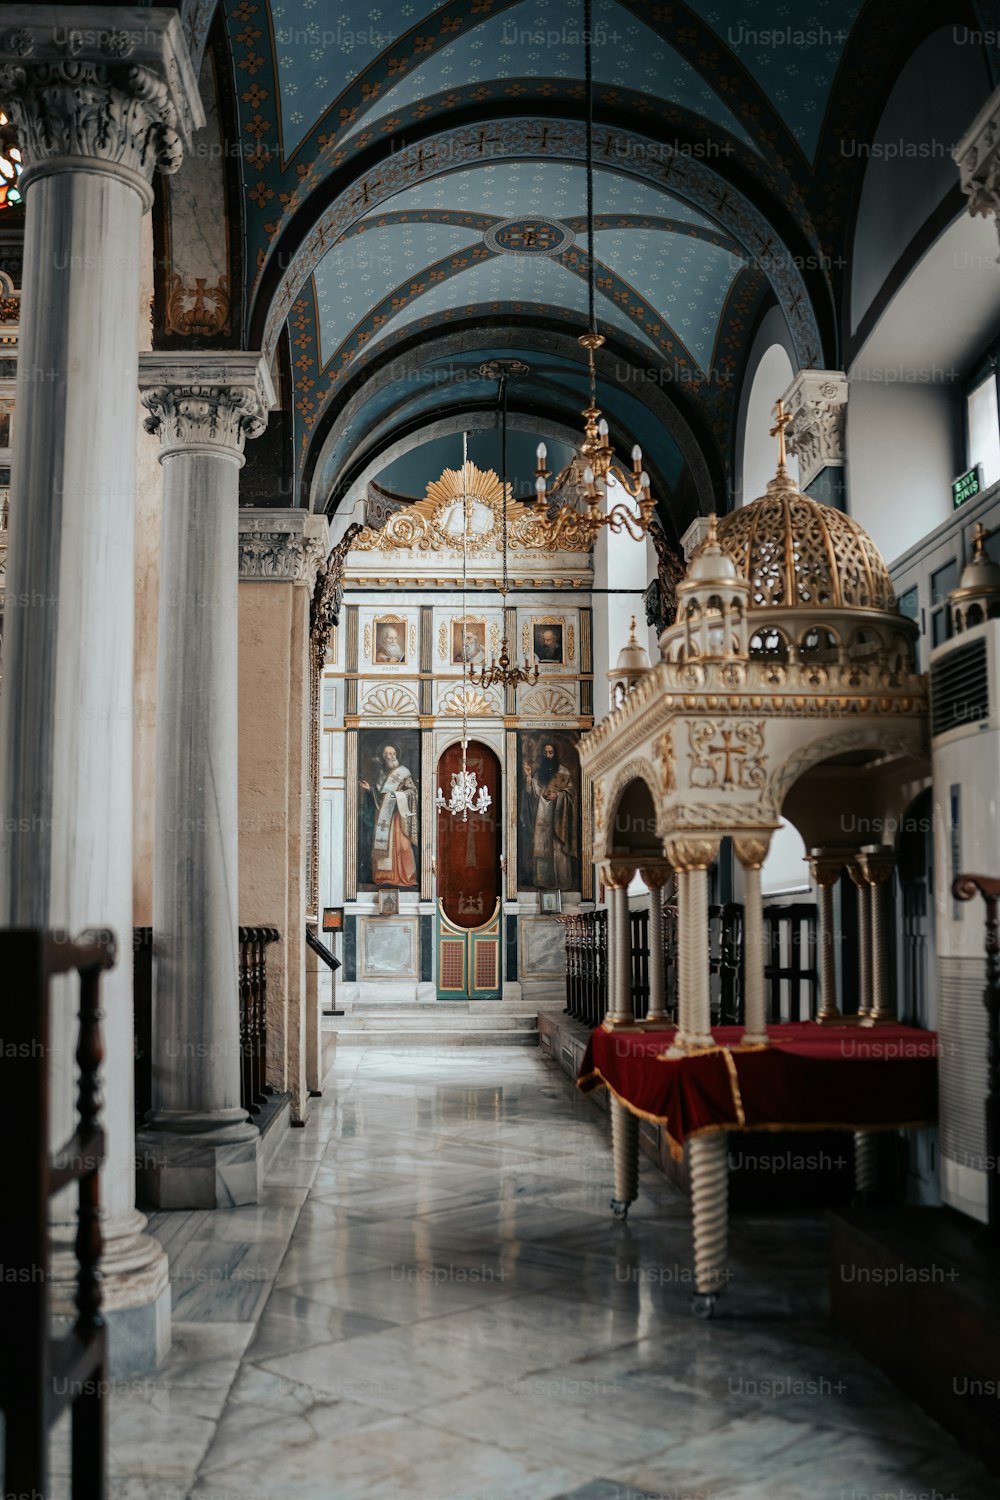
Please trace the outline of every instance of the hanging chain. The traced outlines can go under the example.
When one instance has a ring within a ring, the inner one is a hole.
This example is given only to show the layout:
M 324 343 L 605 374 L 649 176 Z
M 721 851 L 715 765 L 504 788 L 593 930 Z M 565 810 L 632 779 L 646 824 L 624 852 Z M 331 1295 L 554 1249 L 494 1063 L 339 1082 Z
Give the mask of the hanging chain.
M 586 101 L 586 171 L 587 193 L 589 332 L 597 333 L 595 304 L 595 251 L 593 138 L 594 112 L 593 89 L 592 21 L 592 0 L 584 0 L 585 87 Z
M 508 573 L 508 494 L 507 461 L 507 376 L 502 374 L 500 382 L 501 410 L 502 468 L 502 594 L 505 601 L 509 590 Z

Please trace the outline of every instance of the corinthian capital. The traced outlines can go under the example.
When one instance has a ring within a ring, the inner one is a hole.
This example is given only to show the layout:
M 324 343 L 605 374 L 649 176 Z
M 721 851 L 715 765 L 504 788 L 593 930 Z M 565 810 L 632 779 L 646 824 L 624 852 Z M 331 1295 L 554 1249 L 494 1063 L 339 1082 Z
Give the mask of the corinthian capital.
M 140 382 L 142 403 L 150 413 L 144 424 L 147 431 L 161 438 L 161 460 L 170 453 L 199 451 L 242 458 L 245 440 L 260 435 L 266 426 L 267 414 L 274 402 L 273 385 L 265 362 L 258 353 L 221 352 L 195 356 L 185 353 L 153 353 L 140 355 Z
M 799 459 L 799 485 L 804 489 L 823 468 L 842 467 L 845 460 L 846 407 L 848 396 L 848 379 L 842 372 L 810 369 L 800 371 L 783 397 L 785 412 L 789 419 L 786 431 L 787 450 Z
M 38 177 L 75 168 L 104 170 L 129 181 L 149 208 L 153 171 L 176 172 L 195 132 L 206 120 L 176 11 L 99 6 L 4 5 L 0 27 L 0 90 L 19 134 L 24 164 L 20 185 L 23 194 Z
M 1000 87 L 990 96 L 963 137 L 953 149 L 953 157 L 959 168 L 961 189 L 969 198 L 969 213 L 974 216 L 993 216 L 1000 229 L 1000 125 Z

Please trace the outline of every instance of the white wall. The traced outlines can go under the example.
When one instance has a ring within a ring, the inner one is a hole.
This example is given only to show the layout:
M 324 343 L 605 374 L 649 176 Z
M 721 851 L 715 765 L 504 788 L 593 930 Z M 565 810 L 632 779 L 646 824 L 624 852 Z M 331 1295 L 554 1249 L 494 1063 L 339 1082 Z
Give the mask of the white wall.
M 769 435 L 774 422 L 773 410 L 776 401 L 783 396 L 796 373 L 788 354 L 781 344 L 775 343 L 764 351 L 753 375 L 747 409 L 742 458 L 742 481 L 740 487 L 740 504 L 746 504 L 762 496 L 777 467 L 778 450 L 777 439 Z M 787 465 L 790 476 L 798 483 L 798 460 L 790 455 Z
M 847 414 L 846 445 L 847 482 L 850 514 L 866 529 L 889 563 L 948 518 L 951 511 L 950 485 L 956 470 L 953 440 L 955 391 L 949 386 L 933 384 L 894 384 L 851 380 Z

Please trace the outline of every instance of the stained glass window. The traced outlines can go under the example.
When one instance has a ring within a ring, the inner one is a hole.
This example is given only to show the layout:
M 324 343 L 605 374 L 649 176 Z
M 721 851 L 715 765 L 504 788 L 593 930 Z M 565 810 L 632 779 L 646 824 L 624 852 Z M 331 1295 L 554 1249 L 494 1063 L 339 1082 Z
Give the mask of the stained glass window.
M 21 155 L 12 126 L 6 113 L 0 108 L 0 210 L 20 204 L 22 200 L 17 183 L 22 169 Z

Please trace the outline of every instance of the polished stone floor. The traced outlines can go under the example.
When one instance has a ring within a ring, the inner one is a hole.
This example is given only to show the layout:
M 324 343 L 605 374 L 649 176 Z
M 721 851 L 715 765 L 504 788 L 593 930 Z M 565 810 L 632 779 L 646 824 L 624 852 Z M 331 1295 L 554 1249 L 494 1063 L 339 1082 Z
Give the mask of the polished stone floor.
M 175 1347 L 162 1372 L 112 1391 L 112 1495 L 135 1500 L 639 1500 L 936 1500 L 999 1497 L 978 1464 L 827 1329 L 825 1229 L 819 1217 L 740 1219 L 734 1224 L 733 1281 L 713 1322 L 699 1322 L 688 1313 L 690 1245 L 686 1203 L 644 1162 L 640 1197 L 624 1225 L 609 1215 L 609 1159 L 606 1118 L 535 1051 L 458 1049 L 437 1054 L 367 1049 L 341 1054 L 320 1106 L 304 1130 L 291 1132 L 259 1208 L 158 1216 L 152 1224 L 169 1250 L 174 1283 Z

